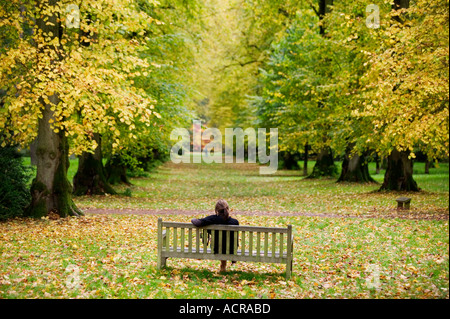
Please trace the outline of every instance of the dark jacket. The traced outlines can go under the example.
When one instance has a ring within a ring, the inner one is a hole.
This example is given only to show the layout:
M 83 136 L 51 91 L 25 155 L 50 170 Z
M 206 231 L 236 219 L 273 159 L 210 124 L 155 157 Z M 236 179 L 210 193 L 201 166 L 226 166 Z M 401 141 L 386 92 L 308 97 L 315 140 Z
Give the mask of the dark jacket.
M 196 227 L 201 227 L 218 224 L 221 225 L 239 225 L 238 220 L 230 217 L 226 221 L 223 217 L 216 215 L 211 215 L 201 219 L 193 219 L 192 222 Z M 214 254 L 219 254 L 219 231 L 215 230 Z M 225 254 L 226 252 L 226 246 L 227 236 L 226 232 L 222 232 L 222 253 Z M 230 232 L 230 254 L 234 254 L 234 240 L 235 232 Z M 210 230 L 207 231 L 210 233 Z

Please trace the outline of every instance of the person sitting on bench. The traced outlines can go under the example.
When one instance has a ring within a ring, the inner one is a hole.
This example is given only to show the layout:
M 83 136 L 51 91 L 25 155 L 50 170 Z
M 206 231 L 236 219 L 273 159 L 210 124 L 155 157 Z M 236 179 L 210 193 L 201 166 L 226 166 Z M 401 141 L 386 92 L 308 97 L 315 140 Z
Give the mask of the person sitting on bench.
M 191 219 L 192 224 L 198 227 L 202 227 L 210 225 L 218 224 L 225 225 L 239 225 L 238 219 L 231 218 L 229 214 L 230 210 L 228 203 L 225 200 L 221 199 L 215 204 L 215 215 L 211 215 L 201 219 Z M 216 229 L 214 235 L 216 239 L 214 242 L 214 253 L 217 254 L 219 253 L 219 240 L 218 242 L 219 235 Z M 230 253 L 233 254 L 234 252 L 234 232 L 230 232 Z M 225 253 L 226 249 L 226 242 L 227 240 L 225 231 L 222 235 L 222 252 Z M 227 260 L 221 260 L 220 268 L 220 272 L 225 272 L 226 268 Z

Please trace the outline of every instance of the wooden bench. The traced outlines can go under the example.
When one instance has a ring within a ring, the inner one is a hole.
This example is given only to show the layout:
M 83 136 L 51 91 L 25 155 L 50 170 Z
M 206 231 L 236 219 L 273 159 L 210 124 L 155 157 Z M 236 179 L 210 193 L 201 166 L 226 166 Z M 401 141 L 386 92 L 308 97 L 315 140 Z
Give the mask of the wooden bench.
M 249 262 L 279 263 L 286 264 L 286 279 L 291 278 L 293 255 L 293 239 L 292 226 L 290 225 L 286 228 L 264 227 L 236 225 L 212 225 L 199 228 L 190 223 L 170 222 L 164 222 L 160 217 L 158 220 L 158 236 L 157 249 L 158 253 L 157 266 L 158 269 L 165 267 L 167 258 L 171 257 L 176 258 L 201 259 L 214 260 L 225 260 Z M 210 247 L 214 247 L 216 240 L 218 241 L 218 252 L 214 253 L 214 249 L 208 248 L 208 230 L 210 230 Z M 231 232 L 234 232 L 234 239 L 232 245 L 230 238 Z M 226 243 L 222 243 L 225 237 Z

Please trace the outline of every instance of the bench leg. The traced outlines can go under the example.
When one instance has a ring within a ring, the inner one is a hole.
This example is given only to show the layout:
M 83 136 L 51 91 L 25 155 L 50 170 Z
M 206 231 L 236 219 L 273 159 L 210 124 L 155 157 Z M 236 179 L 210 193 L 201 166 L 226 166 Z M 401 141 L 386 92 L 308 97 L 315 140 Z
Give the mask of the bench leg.
M 165 267 L 166 267 L 166 265 L 167 257 L 162 257 L 158 256 L 158 259 L 156 263 L 156 267 L 157 269 L 161 269 Z
M 166 234 L 166 232 L 163 232 L 162 222 L 162 218 L 158 218 L 158 223 L 157 230 L 158 228 L 157 248 L 157 268 L 158 270 L 164 267 L 165 267 L 167 258 L 161 256 L 162 254 L 162 247 L 167 245 L 166 244 L 167 239 Z
M 291 278 L 293 262 L 293 247 L 294 249 L 293 235 L 291 238 L 290 251 L 288 248 L 288 259 L 286 265 L 286 279 L 288 280 Z
M 157 269 L 159 270 L 165 267 L 166 267 L 166 265 L 167 257 L 158 257 L 157 265 Z
M 287 261 L 286 266 L 286 280 L 289 280 L 291 278 L 292 272 L 292 259 L 291 259 Z

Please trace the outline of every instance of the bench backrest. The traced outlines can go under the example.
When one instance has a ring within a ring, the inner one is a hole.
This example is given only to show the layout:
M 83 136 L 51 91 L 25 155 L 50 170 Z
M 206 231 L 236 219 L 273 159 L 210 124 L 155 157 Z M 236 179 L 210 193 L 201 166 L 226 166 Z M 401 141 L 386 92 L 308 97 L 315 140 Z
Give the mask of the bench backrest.
M 158 220 L 158 251 L 163 253 L 167 256 L 194 258 L 208 258 L 214 255 L 218 258 L 223 257 L 231 258 L 231 260 L 242 260 L 272 262 L 285 262 L 287 257 L 292 255 L 292 225 L 285 228 L 236 225 L 212 225 L 199 228 L 190 223 L 171 222 L 163 221 L 160 217 Z M 218 252 L 214 253 L 213 249 L 208 249 L 208 236 L 210 236 L 210 247 L 218 247 Z

